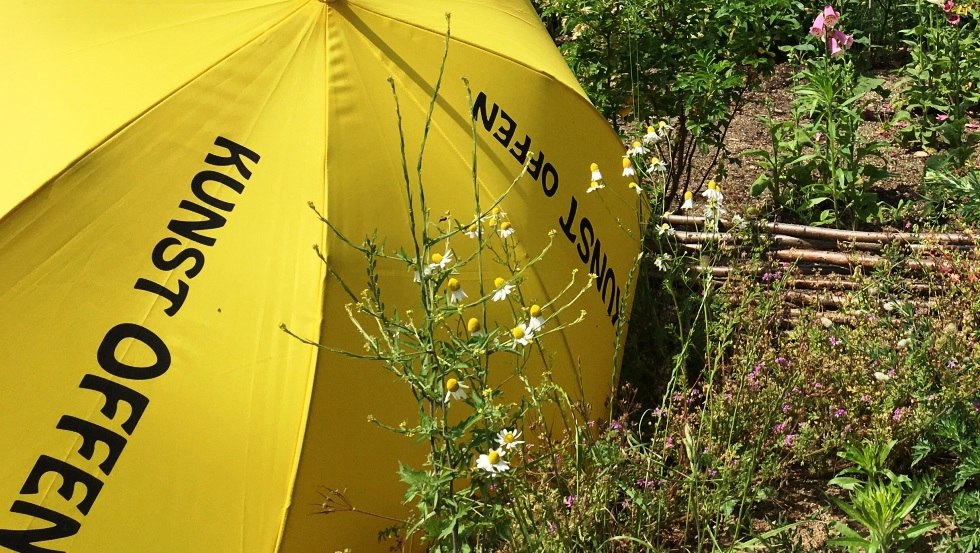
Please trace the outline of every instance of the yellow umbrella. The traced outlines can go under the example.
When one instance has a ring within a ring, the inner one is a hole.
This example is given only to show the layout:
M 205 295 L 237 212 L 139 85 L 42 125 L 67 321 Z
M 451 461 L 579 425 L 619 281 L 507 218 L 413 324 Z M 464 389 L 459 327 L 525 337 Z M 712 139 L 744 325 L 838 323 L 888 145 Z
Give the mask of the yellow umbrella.
M 377 229 L 393 248 L 406 243 L 407 202 L 390 76 L 399 94 L 409 160 L 414 160 L 444 48 L 447 12 L 451 12 L 452 37 L 422 170 L 431 211 L 464 221 L 473 217 L 471 122 L 476 124 L 479 187 L 488 206 L 528 166 L 502 204 L 526 252 L 538 252 L 555 229 L 554 246 L 525 284 L 528 296 L 545 302 L 564 287 L 574 270 L 599 276 L 576 306 L 589 311 L 586 320 L 547 342 L 558 379 L 578 398 L 572 367 L 580 367 L 585 400 L 600 417 L 612 383 L 614 330 L 628 303 L 627 278 L 638 248 L 637 197 L 617 170 L 624 148 L 584 96 L 529 5 L 523 1 L 280 0 L 176 1 L 41 0 L 0 4 L 0 168 L 0 421 L 0 550 L 23 552 L 174 553 L 376 551 L 381 520 L 354 514 L 314 516 L 321 486 L 342 489 L 357 507 L 397 518 L 405 516 L 396 463 L 419 458 L 419 447 L 366 421 L 369 414 L 394 425 L 415 411 L 408 392 L 381 368 L 317 350 L 281 332 L 277 324 L 340 349 L 357 350 L 361 342 L 343 310 L 348 296 L 309 247 L 317 243 L 333 270 L 353 284 L 363 275 L 363 258 L 329 233 L 306 206 L 310 201 L 354 241 Z M 409 306 L 418 293 L 406 267 L 382 269 L 382 287 Z M 605 171 L 605 189 L 588 194 L 592 161 Z M 473 288 L 479 275 L 464 269 L 459 278 Z M 461 78 L 468 77 L 474 104 L 470 106 Z

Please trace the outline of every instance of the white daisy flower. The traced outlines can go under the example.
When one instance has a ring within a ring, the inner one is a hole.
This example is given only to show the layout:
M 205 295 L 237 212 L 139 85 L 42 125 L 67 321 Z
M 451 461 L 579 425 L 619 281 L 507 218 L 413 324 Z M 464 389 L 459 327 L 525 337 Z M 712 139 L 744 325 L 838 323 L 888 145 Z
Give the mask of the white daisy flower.
M 605 188 L 604 184 L 599 183 L 601 182 L 596 181 L 592 181 L 586 191 L 588 193 L 589 193 Z
M 649 149 L 643 146 L 643 144 L 638 140 L 632 141 L 632 145 L 627 151 L 627 155 L 632 156 L 642 156 L 649 153 Z
M 444 254 L 436 253 L 431 254 L 430 258 L 431 262 L 428 268 L 429 270 L 444 269 L 453 262 L 452 252 L 448 248 Z
M 622 176 L 634 176 L 636 173 L 631 161 L 628 157 L 624 157 L 622 161 L 623 167 L 623 171 Z
M 631 182 L 628 184 L 628 188 L 634 191 L 637 195 L 641 195 L 642 194 L 642 190 L 640 186 L 635 182 Z
M 666 171 L 667 167 L 665 162 L 659 158 L 655 156 L 651 158 L 650 163 L 649 170 L 653 172 L 662 172 Z
M 495 291 L 492 300 L 496 302 L 499 301 L 503 301 L 514 290 L 514 286 L 506 282 L 506 280 L 500 277 L 497 277 L 494 282 Z
M 597 163 L 593 163 L 590 165 L 591 175 L 591 181 L 602 181 L 602 175 L 600 171 Z
M 664 222 L 658 228 L 658 235 L 661 236 L 666 235 L 670 236 L 674 236 L 676 232 L 674 228 L 669 225 L 668 223 Z
M 693 209 L 694 205 L 693 204 L 693 192 L 689 190 L 684 193 L 684 201 L 680 209 L 687 211 Z
M 646 130 L 647 131 L 642 140 L 644 144 L 655 144 L 661 141 L 663 139 L 653 126 L 648 126 Z
M 533 333 L 542 328 L 544 321 L 542 314 L 542 310 L 540 306 L 534 303 L 529 310 L 530 319 L 527 325 L 528 329 Z
M 484 220 L 486 220 L 490 226 L 495 226 L 503 219 L 507 217 L 507 213 L 503 211 L 499 206 L 494 206 L 491 210 L 489 214 L 484 217 Z
M 461 287 L 461 283 L 455 278 L 449 278 L 447 285 L 450 293 L 449 300 L 450 303 L 458 303 L 469 296 L 465 292 Z
M 501 238 L 506 238 L 510 236 L 515 232 L 510 222 L 509 221 L 505 221 L 500 224 L 498 228 L 498 232 Z
M 533 330 L 529 328 L 527 324 L 521 323 L 510 331 L 514 341 L 514 345 L 528 346 L 533 338 Z
M 478 237 L 479 233 L 478 224 L 473 224 L 468 227 L 464 233 L 467 237 L 474 238 L 474 239 Z
M 502 450 L 508 451 L 516 447 L 520 444 L 525 442 L 517 439 L 521 436 L 521 432 L 514 430 L 503 429 L 498 434 L 496 440 Z
M 477 467 L 486 471 L 492 474 L 506 471 L 510 468 L 508 463 L 503 460 L 504 452 L 499 449 L 492 449 L 486 454 L 481 454 L 477 461 Z
M 665 253 L 658 256 L 654 259 L 653 263 L 660 271 L 667 272 L 667 262 L 671 259 L 671 255 L 669 253 Z
M 483 336 L 485 334 L 483 330 L 481 322 L 476 318 L 470 318 L 467 323 L 467 330 L 471 336 L 475 337 L 479 336 Z
M 660 133 L 662 137 L 666 132 L 667 131 L 673 130 L 673 127 L 668 124 L 664 121 L 660 121 L 658 124 L 657 129 L 659 134 Z
M 451 400 L 449 399 L 462 400 L 468 396 L 466 391 L 469 387 L 461 383 L 455 378 L 448 378 L 445 383 L 446 389 L 445 402 L 447 403 Z
M 714 180 L 709 180 L 707 184 L 708 188 L 702 192 L 702 196 L 703 196 L 709 200 L 714 200 L 720 203 L 723 201 L 723 196 L 720 188 Z

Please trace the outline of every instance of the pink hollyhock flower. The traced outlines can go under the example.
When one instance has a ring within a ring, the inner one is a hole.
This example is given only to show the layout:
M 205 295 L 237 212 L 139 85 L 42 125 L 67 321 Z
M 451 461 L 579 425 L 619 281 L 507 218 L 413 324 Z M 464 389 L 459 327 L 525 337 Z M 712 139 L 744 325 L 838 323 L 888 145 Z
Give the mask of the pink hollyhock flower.
M 809 31 L 812 35 L 823 38 L 825 33 L 824 18 L 823 13 L 819 13 L 813 22 Z
M 839 13 L 835 11 L 833 7 L 829 5 L 826 5 L 822 13 L 824 20 L 823 22 L 825 27 L 828 29 L 833 29 L 837 23 L 839 19 Z
M 960 16 L 954 13 L 949 16 L 948 20 L 947 20 L 949 24 L 954 25 L 958 25 L 960 22 Z

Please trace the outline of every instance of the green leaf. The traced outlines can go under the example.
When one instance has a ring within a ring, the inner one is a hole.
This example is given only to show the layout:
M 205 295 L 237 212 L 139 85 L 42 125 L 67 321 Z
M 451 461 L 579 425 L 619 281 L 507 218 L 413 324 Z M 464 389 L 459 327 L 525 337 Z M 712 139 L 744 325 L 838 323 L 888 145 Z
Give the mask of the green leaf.
M 759 196 L 768 187 L 771 180 L 768 176 L 763 174 L 758 177 L 753 183 L 750 188 L 750 194 L 753 196 Z
M 853 477 L 842 477 L 838 476 L 829 481 L 829 485 L 834 485 L 849 491 L 852 491 L 863 486 L 864 482 Z

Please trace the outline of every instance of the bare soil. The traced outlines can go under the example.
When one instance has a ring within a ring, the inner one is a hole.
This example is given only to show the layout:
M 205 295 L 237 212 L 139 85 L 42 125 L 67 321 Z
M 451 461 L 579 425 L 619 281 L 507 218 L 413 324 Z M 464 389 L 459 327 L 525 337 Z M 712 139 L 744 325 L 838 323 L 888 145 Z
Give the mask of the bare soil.
M 753 148 L 770 149 L 769 134 L 759 118 L 767 116 L 766 100 L 772 103 L 774 115 L 778 118 L 790 119 L 792 100 L 792 68 L 784 63 L 756 89 L 746 93 L 744 104 L 736 114 L 726 136 L 725 143 L 735 162 L 727 165 L 727 175 L 725 185 L 726 200 L 732 205 L 751 211 L 753 206 L 761 208 L 766 202 L 766 193 L 759 197 L 752 197 L 749 192 L 751 185 L 763 171 L 742 152 Z M 918 190 L 930 152 L 905 149 L 897 145 L 895 134 L 888 123 L 894 114 L 890 105 L 875 93 L 869 93 L 867 99 L 869 103 L 864 113 L 864 123 L 860 131 L 865 137 L 891 144 L 884 151 L 886 166 L 891 176 L 877 184 L 875 191 L 881 199 L 893 205 L 900 200 L 915 201 L 919 199 Z M 894 72 L 882 71 L 875 76 L 885 79 L 885 89 L 896 91 L 898 79 Z M 980 151 L 974 158 L 974 164 L 980 165 Z

